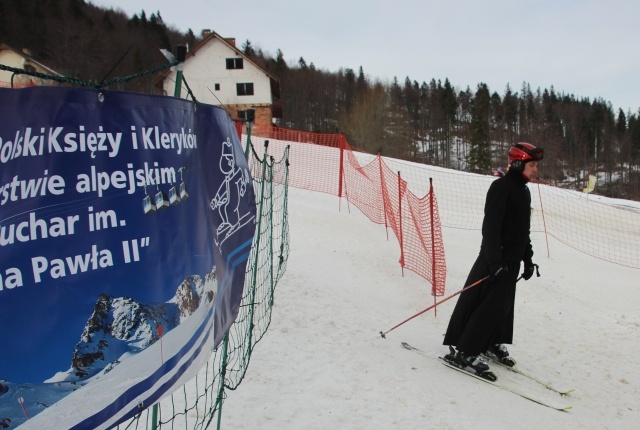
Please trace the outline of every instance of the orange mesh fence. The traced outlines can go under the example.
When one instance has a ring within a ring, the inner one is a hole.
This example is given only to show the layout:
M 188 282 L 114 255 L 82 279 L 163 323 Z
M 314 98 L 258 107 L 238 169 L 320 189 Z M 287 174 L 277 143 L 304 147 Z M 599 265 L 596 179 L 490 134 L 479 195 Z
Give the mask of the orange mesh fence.
M 432 191 L 421 199 L 412 194 L 408 189 L 407 181 L 402 178 L 400 172 L 395 172 L 386 164 L 387 158 L 352 151 L 343 135 L 309 133 L 272 127 L 261 126 L 251 129 L 251 140 L 256 156 L 262 157 L 266 154 L 281 154 L 288 149 L 290 165 L 289 186 L 332 194 L 346 199 L 372 221 L 392 229 L 401 246 L 400 265 L 411 270 L 432 284 L 432 294 L 439 296 L 445 294 L 446 266 L 441 229 L 435 196 Z M 251 172 L 257 176 L 261 172 Z
M 374 158 L 362 168 L 351 150 L 346 148 L 344 157 L 345 161 L 343 169 L 344 183 L 344 191 L 343 196 L 346 197 L 347 201 L 353 204 L 372 221 L 378 224 L 385 224 L 386 217 L 384 203 L 383 205 L 382 184 L 380 180 L 379 163 Z
M 339 148 L 346 142 L 344 135 L 340 134 L 318 133 L 308 132 L 260 124 L 255 124 L 251 132 L 252 135 L 262 137 L 271 140 L 273 139 L 290 142 L 305 143 L 312 143 L 318 145 L 330 147 Z
M 551 237 L 581 252 L 599 259 L 631 268 L 640 268 L 640 202 L 608 198 L 542 184 L 529 183 L 532 199 L 531 233 L 536 245 L 534 259 L 549 255 L 547 243 Z M 464 172 L 395 159 L 385 159 L 385 163 L 395 171 L 400 171 L 414 194 L 421 195 L 429 191 L 428 178 L 433 178 L 433 182 L 438 191 L 438 205 L 442 227 L 476 230 L 481 230 L 486 193 L 495 177 Z M 470 246 L 480 247 L 480 240 Z
M 281 153 L 287 145 L 291 145 L 290 186 L 324 192 L 346 198 L 374 222 L 391 228 L 399 242 L 401 251 L 400 264 L 431 282 L 436 295 L 444 294 L 445 265 L 441 227 L 481 230 L 486 193 L 494 177 L 432 166 L 353 151 L 342 135 L 319 134 L 276 128 L 262 127 L 253 134 L 252 142 L 257 149 L 267 140 L 274 154 Z M 640 268 L 640 203 L 621 199 L 615 199 L 533 183 L 528 185 L 532 195 L 532 236 L 536 242 L 534 259 L 549 254 L 548 241 L 550 237 L 593 257 L 632 268 Z M 430 178 L 438 192 L 437 204 L 434 195 L 433 214 L 427 215 L 427 203 L 431 191 Z M 431 235 L 431 219 L 435 228 Z M 469 245 L 480 247 L 479 239 L 477 243 Z M 274 137 L 291 140 L 279 140 Z
M 382 157 L 378 156 L 376 163 L 379 167 L 382 189 L 381 188 L 384 210 L 385 220 L 385 225 L 392 228 L 399 242 L 401 251 L 400 262 L 401 266 L 405 268 L 406 262 L 404 256 L 404 241 L 406 233 L 403 228 L 402 218 L 403 212 L 403 199 L 407 191 L 407 182 L 403 180 L 399 174 L 395 174 L 384 162 Z
M 262 155 L 265 140 L 269 142 L 269 146 L 266 150 L 271 154 L 275 154 L 278 159 L 282 156 L 285 147 L 292 144 L 296 145 L 290 149 L 289 160 L 291 168 L 289 172 L 289 184 L 294 187 L 322 192 L 334 195 L 340 195 L 341 180 L 340 169 L 341 145 L 347 144 L 343 135 L 310 133 L 273 127 L 255 125 L 251 131 L 252 142 L 256 152 Z M 246 134 L 241 142 L 246 143 Z
M 439 218 L 438 208 L 432 188 L 428 195 L 418 199 L 412 192 L 407 192 L 407 213 L 402 218 L 404 223 L 413 223 L 413 228 L 402 228 L 407 233 L 404 238 L 405 262 L 407 268 L 427 279 L 440 279 L 446 277 L 446 264 L 444 252 L 439 252 L 445 248 Z M 437 296 L 444 295 L 444 282 L 433 284 L 432 295 Z

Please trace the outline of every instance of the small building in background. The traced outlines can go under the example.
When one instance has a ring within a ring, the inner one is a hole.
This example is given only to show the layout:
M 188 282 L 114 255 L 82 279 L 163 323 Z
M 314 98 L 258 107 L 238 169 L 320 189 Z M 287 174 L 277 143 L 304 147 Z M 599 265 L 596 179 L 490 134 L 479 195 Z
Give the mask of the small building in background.
M 188 98 L 187 84 L 198 102 L 221 106 L 227 110 L 233 119 L 246 119 L 248 109 L 255 109 L 255 123 L 272 125 L 272 119 L 283 117 L 279 103 L 279 83 L 277 78 L 255 63 L 235 46 L 235 39 L 224 38 L 214 32 L 206 30 L 203 33 L 203 40 L 194 47 L 186 54 L 184 62 L 180 65 L 186 83 L 181 84 L 180 98 Z M 175 94 L 176 72 L 173 68 L 162 73 L 157 83 L 163 94 L 170 96 Z
M 34 59 L 28 50 L 19 50 L 4 43 L 0 43 L 0 64 L 17 69 L 61 77 L 61 74 L 48 67 Z M 57 82 L 36 77 L 25 74 L 20 74 L 5 70 L 0 70 L 0 87 L 7 87 L 20 88 L 30 86 L 55 85 L 59 85 Z

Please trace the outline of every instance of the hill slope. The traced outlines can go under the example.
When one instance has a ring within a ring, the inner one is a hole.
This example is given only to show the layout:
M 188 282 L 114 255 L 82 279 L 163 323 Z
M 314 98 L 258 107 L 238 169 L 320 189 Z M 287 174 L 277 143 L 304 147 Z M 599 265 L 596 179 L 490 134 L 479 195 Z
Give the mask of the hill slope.
M 542 276 L 517 285 L 515 343 L 510 349 L 521 367 L 563 388 L 576 388 L 575 392 L 564 398 L 512 374 L 499 371 L 500 380 L 537 396 L 573 405 L 571 412 L 557 412 L 447 369 L 436 358 L 447 350 L 440 344 L 456 299 L 439 306 L 436 318 L 431 311 L 391 331 L 383 340 L 379 334 L 433 303 L 425 281 L 407 271 L 402 277 L 396 238 L 387 239 L 383 226 L 373 224 L 353 207 L 350 214 L 345 203 L 329 195 L 290 189 L 291 252 L 286 273 L 277 287 L 272 324 L 264 339 L 256 346 L 246 378 L 237 391 L 230 392 L 223 408 L 222 427 L 241 429 L 387 429 L 391 428 L 484 429 L 544 428 L 549 429 L 584 428 L 633 428 L 640 418 L 638 405 L 640 372 L 632 361 L 640 350 L 636 337 L 640 319 L 634 307 L 640 296 L 635 284 L 639 272 L 594 259 L 552 240 L 547 258 L 545 237 L 534 234 L 535 262 L 539 264 Z M 444 229 L 448 271 L 446 296 L 460 289 L 478 252 L 481 235 L 478 231 Z M 404 340 L 424 350 L 424 355 L 407 351 L 399 345 Z

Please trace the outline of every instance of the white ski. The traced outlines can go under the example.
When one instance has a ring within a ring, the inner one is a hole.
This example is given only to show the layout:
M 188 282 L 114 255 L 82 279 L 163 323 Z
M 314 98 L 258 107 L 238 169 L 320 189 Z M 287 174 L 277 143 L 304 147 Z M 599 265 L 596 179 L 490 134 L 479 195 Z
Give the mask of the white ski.
M 504 364 L 500 360 L 493 356 L 489 354 L 484 354 L 484 356 L 493 362 L 513 372 L 521 375 L 527 378 L 532 380 L 548 389 L 557 393 L 564 396 L 576 390 L 574 389 L 570 389 L 564 390 L 558 389 L 554 387 L 550 384 L 545 382 L 537 377 L 533 375 L 523 371 L 516 367 L 512 367 Z
M 541 405 L 560 411 L 568 411 L 573 407 L 570 405 L 557 405 L 522 392 L 513 388 L 494 381 L 492 381 L 476 374 L 471 371 L 467 370 L 449 362 L 442 357 L 438 357 L 444 365 L 479 380 L 504 390 Z M 402 342 L 402 346 L 406 349 L 418 352 L 424 354 L 424 352 L 417 348 L 405 342 Z

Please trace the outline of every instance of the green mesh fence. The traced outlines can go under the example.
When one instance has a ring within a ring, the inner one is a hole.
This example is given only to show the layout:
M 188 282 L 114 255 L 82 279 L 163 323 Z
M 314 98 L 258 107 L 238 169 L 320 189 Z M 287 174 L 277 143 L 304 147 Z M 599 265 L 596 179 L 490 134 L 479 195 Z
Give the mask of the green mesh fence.
M 100 89 L 106 88 L 131 81 L 131 80 L 154 74 L 178 64 L 179 63 L 174 61 L 145 71 L 124 77 L 118 77 L 100 82 L 94 82 L 63 76 L 56 76 L 33 71 L 24 70 L 0 64 L 0 70 L 12 72 L 11 83 L 13 84 L 15 74 L 16 75 L 26 75 L 38 78 L 47 81 L 53 81 L 62 84 L 85 87 L 90 87 Z
M 235 390 L 240 384 L 246 373 L 253 349 L 270 326 L 275 287 L 285 271 L 289 253 L 288 194 L 289 155 L 288 147 L 279 161 L 268 155 L 265 147 L 264 156 L 260 158 L 249 143 L 248 160 L 254 181 L 257 210 L 256 231 L 247 267 L 244 292 L 238 316 L 221 345 L 213 351 L 206 365 L 194 379 L 156 405 L 141 405 L 141 414 L 125 424 L 121 425 L 117 429 L 200 429 L 225 427 L 223 420 L 223 406 L 226 395 L 225 390 Z

